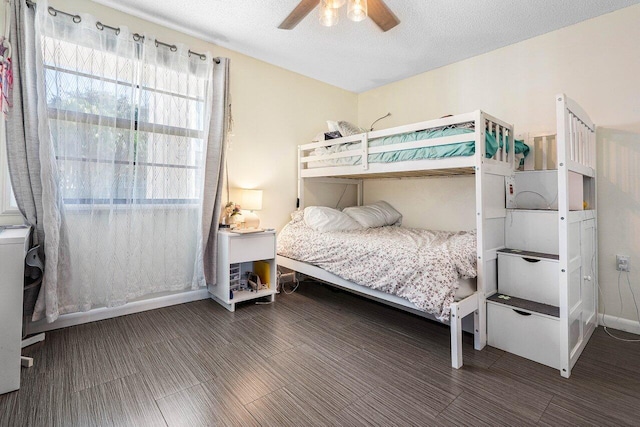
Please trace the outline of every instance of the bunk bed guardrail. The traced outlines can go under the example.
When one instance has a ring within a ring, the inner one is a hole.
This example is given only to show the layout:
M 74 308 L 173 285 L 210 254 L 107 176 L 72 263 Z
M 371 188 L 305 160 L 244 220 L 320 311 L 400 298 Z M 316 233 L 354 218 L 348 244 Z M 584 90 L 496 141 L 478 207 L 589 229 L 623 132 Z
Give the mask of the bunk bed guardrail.
M 559 148 L 567 153 L 567 161 L 569 170 L 593 177 L 593 172 L 596 168 L 596 143 L 595 126 L 589 117 L 574 101 L 563 94 L 559 94 L 556 98 L 560 104 L 561 116 L 557 118 L 567 125 L 564 135 L 564 146 Z M 525 159 L 524 170 L 528 171 L 535 170 L 554 170 L 558 168 L 557 157 L 557 150 L 558 136 L 555 131 L 533 132 L 518 135 L 518 139 L 523 139 L 530 148 L 530 152 Z
M 567 165 L 569 170 L 593 177 L 595 172 L 596 146 L 595 125 L 584 110 L 574 101 L 562 94 L 558 96 L 558 103 L 564 102 L 564 108 L 566 109 L 565 122 L 565 128 L 567 160 Z
M 472 167 L 477 166 L 479 157 L 485 163 L 505 170 L 505 174 L 513 170 L 514 160 L 514 143 L 513 126 L 479 110 L 471 113 L 461 114 L 428 121 L 350 136 L 300 145 L 298 162 L 300 177 L 351 175 L 371 173 L 372 165 L 369 161 L 369 155 L 403 151 L 476 141 L 475 155 L 441 158 L 431 158 L 388 163 L 386 165 L 397 163 L 411 164 L 414 166 L 377 166 L 380 172 L 395 172 L 399 170 L 408 171 Z M 482 130 L 495 136 L 499 143 L 497 149 L 492 157 L 486 159 L 486 144 L 483 137 L 479 145 L 477 137 L 473 132 L 376 146 L 370 146 L 369 142 L 375 139 L 445 127 L 462 125 L 474 122 L 474 128 L 478 129 L 478 123 L 482 123 Z M 346 165 L 338 162 L 333 164 L 327 162 L 338 159 L 350 158 L 360 156 L 360 160 L 355 164 Z M 318 154 L 314 151 L 319 148 L 326 148 L 325 153 Z M 310 167 L 313 162 L 325 162 L 321 166 Z M 467 173 L 475 173 L 472 169 Z

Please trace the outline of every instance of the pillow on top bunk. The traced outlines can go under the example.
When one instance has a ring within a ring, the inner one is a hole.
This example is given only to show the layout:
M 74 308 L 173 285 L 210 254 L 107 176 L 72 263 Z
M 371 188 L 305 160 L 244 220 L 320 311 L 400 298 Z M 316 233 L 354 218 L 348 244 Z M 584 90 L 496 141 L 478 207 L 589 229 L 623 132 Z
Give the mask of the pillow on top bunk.
M 344 137 L 348 136 L 355 135 L 367 132 L 366 130 L 346 121 L 338 121 L 337 126 L 338 124 L 338 129 L 342 136 Z
M 348 136 L 355 135 L 367 132 L 367 130 L 359 127 L 349 122 L 345 121 L 327 121 L 327 125 L 330 132 L 339 132 L 342 137 L 346 137 Z
M 304 208 L 304 220 L 307 225 L 313 229 L 320 232 L 343 231 L 357 230 L 363 228 L 353 219 L 344 213 L 330 207 L 314 206 Z
M 370 205 L 355 207 L 349 207 L 344 209 L 343 212 L 352 218 L 363 227 L 368 228 L 380 227 L 390 225 L 400 225 L 402 220 L 402 214 L 397 211 L 388 203 L 384 201 L 379 201 Z

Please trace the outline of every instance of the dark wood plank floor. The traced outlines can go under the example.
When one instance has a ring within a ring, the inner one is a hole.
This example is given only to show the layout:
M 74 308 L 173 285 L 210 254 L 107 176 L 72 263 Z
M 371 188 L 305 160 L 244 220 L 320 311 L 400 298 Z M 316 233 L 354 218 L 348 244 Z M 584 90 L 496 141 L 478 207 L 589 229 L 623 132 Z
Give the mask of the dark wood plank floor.
M 201 301 L 50 332 L 45 341 L 25 351 L 36 359 L 34 368 L 22 370 L 22 389 L 0 397 L 0 426 L 164 426 L 239 425 L 243 426 L 378 425 L 640 425 L 640 344 L 613 341 L 599 327 L 568 381 L 554 370 L 489 347 L 479 353 L 472 349 L 472 336 L 465 336 L 464 367 L 460 370 L 450 369 L 449 328 L 318 284 L 303 284 L 294 295 L 279 295 L 274 305 L 242 305 L 232 314 L 210 300 Z

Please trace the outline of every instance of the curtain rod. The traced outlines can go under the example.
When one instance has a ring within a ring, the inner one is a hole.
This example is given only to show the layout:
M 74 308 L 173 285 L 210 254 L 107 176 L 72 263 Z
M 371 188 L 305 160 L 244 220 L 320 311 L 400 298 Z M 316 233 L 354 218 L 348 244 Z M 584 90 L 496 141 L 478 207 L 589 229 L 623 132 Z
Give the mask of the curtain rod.
M 70 17 L 74 23 L 80 23 L 82 20 L 81 16 L 76 14 L 75 15 L 49 6 L 47 11 L 53 16 L 60 14 Z M 120 28 L 106 25 L 97 20 L 96 26 L 99 30 L 103 30 L 106 28 L 113 30 L 117 36 L 120 32 Z M 177 45 L 166 43 L 156 39 L 154 40 L 156 48 L 161 45 L 166 47 L 173 52 L 177 51 Z M 196 52 L 189 49 L 187 54 L 190 56 L 194 55 L 199 57 L 202 60 L 206 60 L 206 55 L 201 53 Z M 140 41 L 144 41 L 145 37 L 137 33 L 133 33 L 133 40 L 137 42 Z M 31 0 L 25 0 L 27 7 L 34 7 L 38 4 Z M 220 64 L 220 58 L 214 56 L 213 60 L 216 64 Z

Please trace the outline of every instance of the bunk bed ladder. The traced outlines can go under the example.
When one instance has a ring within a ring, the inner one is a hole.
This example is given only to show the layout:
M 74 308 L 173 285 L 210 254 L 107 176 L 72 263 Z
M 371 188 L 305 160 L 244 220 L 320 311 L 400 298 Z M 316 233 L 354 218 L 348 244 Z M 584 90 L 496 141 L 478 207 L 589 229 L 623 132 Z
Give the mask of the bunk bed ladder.
M 485 291 L 485 262 L 485 220 L 486 210 L 484 194 L 486 189 L 485 176 L 485 169 L 483 165 L 486 155 L 485 133 L 487 133 L 485 116 L 483 112 L 479 110 L 476 112 L 475 135 L 475 142 L 476 146 L 475 155 L 476 212 L 477 248 L 477 307 L 474 313 L 474 347 L 477 351 L 483 349 L 487 343 Z

